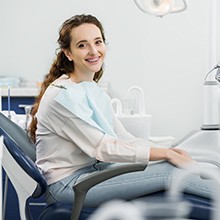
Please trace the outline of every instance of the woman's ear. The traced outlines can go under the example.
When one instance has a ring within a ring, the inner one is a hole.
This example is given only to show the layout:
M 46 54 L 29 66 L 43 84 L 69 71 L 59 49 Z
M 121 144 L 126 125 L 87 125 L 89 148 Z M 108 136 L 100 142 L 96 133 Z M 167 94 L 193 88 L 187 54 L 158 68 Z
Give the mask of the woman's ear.
M 69 61 L 73 61 L 71 56 L 71 52 L 67 49 L 64 49 L 62 50 L 68 59 Z

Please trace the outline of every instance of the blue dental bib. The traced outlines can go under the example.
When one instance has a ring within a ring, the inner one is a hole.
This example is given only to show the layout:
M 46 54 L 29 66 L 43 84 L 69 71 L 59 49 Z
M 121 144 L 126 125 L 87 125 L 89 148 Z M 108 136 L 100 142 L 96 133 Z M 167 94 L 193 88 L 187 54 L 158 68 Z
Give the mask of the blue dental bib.
M 107 134 L 116 138 L 117 136 L 114 131 L 113 127 L 112 112 L 112 108 L 111 104 L 110 99 L 102 88 L 98 84 L 94 82 L 85 81 L 80 83 L 62 86 L 57 86 L 62 88 L 56 97 L 55 100 L 78 117 L 89 124 L 97 128 Z

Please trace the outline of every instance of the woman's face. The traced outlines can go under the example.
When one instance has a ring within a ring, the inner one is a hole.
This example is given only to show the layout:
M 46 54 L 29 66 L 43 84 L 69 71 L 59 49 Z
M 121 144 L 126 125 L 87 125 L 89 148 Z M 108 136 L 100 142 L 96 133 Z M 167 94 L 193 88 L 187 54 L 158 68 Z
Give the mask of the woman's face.
M 66 51 L 64 51 L 69 60 L 73 60 L 74 64 L 74 74 L 78 75 L 93 74 L 101 69 L 105 57 L 106 51 L 106 47 L 104 42 L 103 41 L 100 29 L 95 25 L 90 23 L 86 23 L 72 29 L 71 34 L 71 39 L 70 50 Z

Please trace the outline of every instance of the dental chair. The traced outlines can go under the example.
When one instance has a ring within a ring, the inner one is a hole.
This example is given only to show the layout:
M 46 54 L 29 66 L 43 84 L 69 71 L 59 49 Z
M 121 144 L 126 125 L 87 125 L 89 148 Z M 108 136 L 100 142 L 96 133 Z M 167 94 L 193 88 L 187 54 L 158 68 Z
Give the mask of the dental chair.
M 0 135 L 4 136 L 3 157 L 3 167 L 14 187 L 18 196 L 20 215 L 21 220 L 32 220 L 29 202 L 30 198 L 32 200 L 44 195 L 47 189 L 47 185 L 45 179 L 36 166 L 34 162 L 35 160 L 35 146 L 30 140 L 26 132 L 20 127 L 1 113 L 0 114 Z M 44 207 L 44 208 L 38 219 L 39 220 L 79 220 L 85 220 L 94 210 L 94 208 L 83 207 L 83 203 L 86 195 L 89 189 L 99 183 L 115 176 L 130 172 L 142 171 L 146 168 L 146 164 L 136 163 L 138 164 L 127 164 L 114 167 L 108 169 L 91 175 L 83 179 L 74 186 L 73 188 L 75 195 L 75 200 L 74 205 L 62 202 L 57 202 Z M 190 215 L 190 219 L 209 220 L 213 210 L 212 201 L 196 196 L 184 194 L 184 199 L 192 203 L 192 210 Z M 157 192 L 143 198 L 144 200 L 149 201 L 155 197 L 159 197 L 163 198 L 165 194 L 164 192 Z
M 29 198 L 36 199 L 43 195 L 47 189 L 47 185 L 45 179 L 36 166 L 34 162 L 35 160 L 35 147 L 24 130 L 1 113 L 0 114 L 0 135 L 4 136 L 3 155 L 2 166 L 7 174 L 15 189 L 18 196 L 20 219 L 23 220 L 27 219 L 32 220 L 29 203 Z M 86 194 L 90 188 L 103 181 L 118 175 L 130 172 L 142 171 L 146 168 L 146 164 L 137 163 L 135 164 L 128 164 L 110 168 L 109 169 L 92 174 L 79 182 L 73 187 L 75 198 L 74 205 L 62 202 L 57 202 L 53 204 L 46 206 L 38 219 L 41 220 L 71 220 L 69 219 L 76 220 L 80 219 L 84 220 L 94 209 L 88 209 L 80 215 Z

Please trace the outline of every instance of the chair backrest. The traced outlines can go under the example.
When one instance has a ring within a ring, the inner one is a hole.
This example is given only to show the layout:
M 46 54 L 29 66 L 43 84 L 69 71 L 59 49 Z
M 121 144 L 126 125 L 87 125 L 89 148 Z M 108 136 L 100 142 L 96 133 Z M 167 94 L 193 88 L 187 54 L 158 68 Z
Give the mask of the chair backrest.
M 0 166 L 0 217 L 4 216 L 3 213 L 3 200 L 2 202 L 3 198 L 3 189 L 2 185 L 3 181 L 2 170 Z M 2 160 L 3 148 L 2 150 L 3 146 L 3 138 L 1 135 L 0 140 L 0 165 L 2 165 Z
M 32 196 L 35 198 L 39 197 L 41 195 L 46 191 L 47 187 L 46 181 L 45 180 L 42 174 L 39 170 L 34 162 L 29 156 L 25 154 L 21 148 L 17 145 L 5 131 L 0 128 L 0 136 L 1 134 L 4 138 L 4 144 L 10 154 L 16 162 L 33 180 L 37 182 L 37 187 L 33 193 Z M 16 172 L 12 171 L 16 174 L 14 175 L 17 175 Z M 3 157 L 4 159 L 4 155 L 3 153 Z M 12 169 L 13 171 L 13 166 Z
M 25 131 L 17 125 L 2 114 L 0 112 L 0 135 L 4 136 L 3 154 L 2 165 L 5 171 L 12 183 L 15 189 L 18 196 L 19 204 L 20 215 L 22 220 L 27 218 L 25 216 L 26 202 L 29 197 L 37 198 L 41 196 L 46 191 L 47 187 L 46 181 L 34 162 L 35 154 L 35 148 L 33 144 L 28 137 Z M 32 158 L 29 157 L 32 156 Z
M 34 163 L 7 135 L 6 136 L 3 131 L 4 142 L 3 147 L 3 152 L 2 165 L 11 182 L 15 189 L 18 196 L 20 216 L 22 220 L 26 220 L 26 211 L 29 211 L 26 209 L 27 199 L 30 197 L 37 198 L 43 194 L 46 190 L 47 186 L 45 181 L 39 170 L 37 168 Z
M 36 160 L 36 155 L 35 146 L 33 142 L 30 139 L 27 133 L 18 125 L 12 121 L 0 112 L 0 129 L 17 144 L 24 152 L 27 155 L 34 161 Z M 0 134 L 1 136 L 1 132 Z

